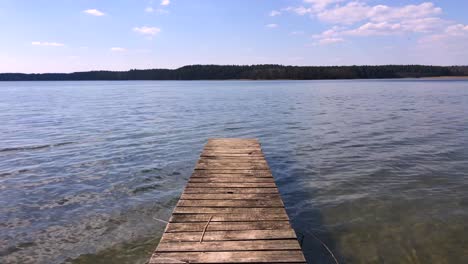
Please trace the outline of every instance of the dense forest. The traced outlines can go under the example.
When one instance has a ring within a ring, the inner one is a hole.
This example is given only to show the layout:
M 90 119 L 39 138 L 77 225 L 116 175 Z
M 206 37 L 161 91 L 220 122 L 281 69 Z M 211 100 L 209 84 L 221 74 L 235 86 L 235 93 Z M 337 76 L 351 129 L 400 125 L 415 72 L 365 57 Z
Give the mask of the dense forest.
M 122 71 L 97 71 L 66 73 L 27 74 L 17 73 L 6 73 L 0 74 L 0 81 L 60 81 L 93 80 L 230 80 L 238 80 L 242 79 L 263 80 L 288 79 L 297 80 L 334 79 L 370 79 L 393 78 L 411 78 L 447 76 L 468 76 L 468 66 L 446 66 L 400 65 L 372 66 L 294 66 L 272 65 L 247 65 L 243 66 L 239 65 L 192 65 L 183 67 L 176 69 L 154 69 Z

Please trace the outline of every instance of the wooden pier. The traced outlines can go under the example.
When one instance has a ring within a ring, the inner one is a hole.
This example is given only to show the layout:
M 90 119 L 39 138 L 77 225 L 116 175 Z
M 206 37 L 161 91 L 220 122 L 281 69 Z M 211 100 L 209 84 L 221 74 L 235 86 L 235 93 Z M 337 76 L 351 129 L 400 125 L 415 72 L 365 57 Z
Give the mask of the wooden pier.
M 294 231 L 291 227 L 281 198 L 258 141 L 254 139 L 210 139 L 204 149 L 193 173 L 172 215 L 159 244 L 150 260 L 149 264 L 160 263 L 306 263 L 304 256 Z

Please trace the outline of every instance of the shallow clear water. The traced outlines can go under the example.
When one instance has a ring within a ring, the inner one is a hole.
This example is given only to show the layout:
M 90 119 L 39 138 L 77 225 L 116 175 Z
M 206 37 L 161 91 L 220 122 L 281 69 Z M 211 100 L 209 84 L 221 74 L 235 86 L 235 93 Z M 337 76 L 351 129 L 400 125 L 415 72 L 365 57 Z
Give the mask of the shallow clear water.
M 466 263 L 468 252 L 468 81 L 427 81 L 423 80 L 371 81 L 345 81 L 108 82 L 0 82 L 0 263 L 144 263 L 156 245 L 165 225 L 157 220 L 169 217 L 207 139 L 211 137 L 256 137 L 260 140 L 296 231 L 305 234 L 303 246 L 310 263 L 334 263 L 314 235 L 327 244 L 342 263 Z

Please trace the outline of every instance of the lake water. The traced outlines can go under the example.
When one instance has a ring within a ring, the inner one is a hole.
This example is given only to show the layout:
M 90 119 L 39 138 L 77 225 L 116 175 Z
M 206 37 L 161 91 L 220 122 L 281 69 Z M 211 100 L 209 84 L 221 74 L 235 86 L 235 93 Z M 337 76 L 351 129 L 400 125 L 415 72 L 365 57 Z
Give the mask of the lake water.
M 154 219 L 168 219 L 207 139 L 211 137 L 254 137 L 260 140 L 296 232 L 306 234 L 302 245 L 310 263 L 334 263 L 314 235 L 325 242 L 342 263 L 468 263 L 468 81 L 400 80 L 356 81 L 277 81 L 145 82 L 0 82 L 0 263 L 144 263 L 156 246 L 166 224 Z

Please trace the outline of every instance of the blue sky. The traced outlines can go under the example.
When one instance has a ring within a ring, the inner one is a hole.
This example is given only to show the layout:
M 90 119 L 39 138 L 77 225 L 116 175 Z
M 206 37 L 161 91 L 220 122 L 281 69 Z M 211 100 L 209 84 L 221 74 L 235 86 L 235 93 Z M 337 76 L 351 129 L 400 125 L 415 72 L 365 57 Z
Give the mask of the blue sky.
M 0 0 L 0 28 L 3 37 L 0 43 L 0 72 L 66 72 L 92 70 L 119 70 L 155 68 L 175 68 L 190 64 L 267 64 L 306 65 L 401 64 L 468 65 L 468 0 L 425 1 L 409 0 L 236 0 L 33 0 Z

